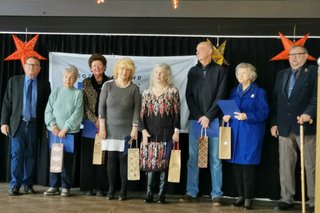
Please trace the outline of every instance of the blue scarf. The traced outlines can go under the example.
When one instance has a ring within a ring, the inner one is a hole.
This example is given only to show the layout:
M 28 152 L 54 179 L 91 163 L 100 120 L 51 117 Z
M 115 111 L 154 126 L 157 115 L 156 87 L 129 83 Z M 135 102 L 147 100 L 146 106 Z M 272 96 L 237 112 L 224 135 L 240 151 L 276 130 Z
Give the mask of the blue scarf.
M 254 83 L 250 83 L 250 85 L 244 90 L 242 90 L 242 84 L 239 84 L 237 87 L 237 92 L 238 94 L 241 98 L 247 94 L 251 89 L 254 85 Z

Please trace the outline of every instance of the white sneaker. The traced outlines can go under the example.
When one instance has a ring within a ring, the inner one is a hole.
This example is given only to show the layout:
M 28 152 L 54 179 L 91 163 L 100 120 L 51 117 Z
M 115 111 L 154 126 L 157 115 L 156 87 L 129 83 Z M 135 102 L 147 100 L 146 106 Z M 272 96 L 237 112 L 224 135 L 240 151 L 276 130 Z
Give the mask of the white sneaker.
M 44 195 L 47 196 L 59 195 L 60 193 L 59 188 L 50 187 L 49 189 L 44 192 Z
M 70 195 L 70 189 L 64 188 L 63 187 L 60 195 L 64 197 L 69 197 Z

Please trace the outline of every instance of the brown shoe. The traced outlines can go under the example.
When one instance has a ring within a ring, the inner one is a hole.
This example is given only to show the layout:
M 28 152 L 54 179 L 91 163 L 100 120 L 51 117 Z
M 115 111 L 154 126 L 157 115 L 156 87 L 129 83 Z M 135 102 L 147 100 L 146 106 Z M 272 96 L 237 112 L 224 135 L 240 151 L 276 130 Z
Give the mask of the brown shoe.
M 179 202 L 186 203 L 188 203 L 193 202 L 197 200 L 197 198 L 195 198 L 187 194 L 185 195 L 181 198 L 180 197 Z
M 222 201 L 221 197 L 216 197 L 212 198 L 212 199 L 214 207 L 218 207 L 222 206 Z

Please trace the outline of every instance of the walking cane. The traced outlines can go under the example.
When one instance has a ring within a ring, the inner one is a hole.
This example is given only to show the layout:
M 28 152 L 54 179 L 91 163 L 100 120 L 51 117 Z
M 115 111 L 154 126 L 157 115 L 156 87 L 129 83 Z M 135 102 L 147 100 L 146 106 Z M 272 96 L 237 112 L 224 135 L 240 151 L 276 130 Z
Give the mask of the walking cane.
M 300 124 L 300 149 L 301 167 L 301 188 L 302 206 L 302 213 L 305 213 L 306 210 L 305 205 L 305 180 L 304 163 L 304 128 L 303 124 Z M 299 120 L 299 117 L 298 118 Z
M 300 124 L 300 151 L 301 169 L 301 188 L 302 206 L 302 213 L 305 213 L 306 209 L 305 200 L 305 178 L 304 161 L 304 125 L 302 124 Z M 312 118 L 309 122 L 309 124 L 312 124 L 313 122 Z M 300 117 L 298 115 L 297 119 L 299 122 Z

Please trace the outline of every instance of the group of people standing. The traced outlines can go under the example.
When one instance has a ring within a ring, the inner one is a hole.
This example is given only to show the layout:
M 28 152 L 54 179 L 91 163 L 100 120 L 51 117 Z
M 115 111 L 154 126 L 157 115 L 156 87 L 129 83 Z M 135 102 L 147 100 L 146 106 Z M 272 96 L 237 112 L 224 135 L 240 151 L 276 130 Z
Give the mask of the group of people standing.
M 107 189 L 107 199 L 114 199 L 115 195 L 118 169 L 120 174 L 121 188 L 118 196 L 118 200 L 127 200 L 127 156 L 124 151 L 124 138 L 129 135 L 133 139 L 138 140 L 138 130 L 142 132 L 142 144 L 146 145 L 151 141 L 168 141 L 179 142 L 180 120 L 180 101 L 178 89 L 174 85 L 170 66 L 166 64 L 156 64 L 151 73 L 149 87 L 140 94 L 139 87 L 132 82 L 135 72 L 135 63 L 129 58 L 119 59 L 113 68 L 113 79 L 105 75 L 107 60 L 101 54 L 93 54 L 88 61 L 92 76 L 83 80 L 83 91 L 74 88 L 78 73 L 76 66 L 65 67 L 63 79 L 64 86 L 51 92 L 49 82 L 37 78 L 40 69 L 40 61 L 35 57 L 29 57 L 23 67 L 26 75 L 11 77 L 4 98 L 1 117 L 1 132 L 11 137 L 11 177 L 9 195 L 17 195 L 22 185 L 25 193 L 34 193 L 33 186 L 36 145 L 41 138 L 43 122 L 54 136 L 62 138 L 67 134 L 74 134 L 74 143 L 81 143 L 81 167 L 87 171 L 81 173 L 80 188 L 88 195 L 104 196 Z M 270 110 L 267 100 L 266 92 L 255 83 L 257 76 L 256 68 L 248 63 L 241 63 L 236 67 L 235 74 L 239 84 L 231 92 L 228 98 L 228 70 L 212 61 L 213 46 L 208 42 L 200 42 L 196 49 L 198 64 L 190 68 L 185 96 L 189 110 L 189 159 L 187 165 L 187 182 L 186 195 L 179 201 L 184 202 L 196 201 L 199 192 L 198 137 L 195 130 L 194 123 L 200 124 L 202 128 L 212 128 L 218 132 L 220 118 L 229 123 L 232 130 L 232 157 L 228 162 L 232 164 L 238 197 L 233 206 L 242 206 L 246 209 L 252 209 L 252 200 L 255 194 L 255 179 L 256 167 L 260 164 L 263 140 L 270 111 L 272 125 L 271 134 L 279 139 L 279 152 L 281 195 L 281 201 L 277 207 L 278 210 L 287 210 L 293 207 L 295 190 L 295 168 L 299 143 L 299 124 L 305 125 L 305 148 L 307 184 L 310 209 L 314 212 L 315 150 L 315 134 L 317 73 L 315 66 L 306 65 L 308 53 L 304 46 L 294 46 L 290 48 L 289 59 L 290 67 L 278 73 L 275 84 L 272 103 Z M 211 196 L 214 206 L 222 206 L 222 164 L 218 154 L 219 146 L 219 135 L 215 134 L 208 137 L 209 166 L 211 174 Z M 50 173 L 50 188 L 43 194 L 69 196 L 71 186 L 70 167 L 74 162 L 73 153 L 65 155 L 63 172 L 58 174 Z M 100 136 L 108 141 L 109 150 L 106 155 L 106 165 L 92 165 L 92 154 L 94 139 L 80 137 L 80 124 L 84 121 L 84 125 L 93 125 Z M 235 101 L 241 111 L 230 115 L 222 115 L 217 103 L 220 99 L 230 99 Z M 165 203 L 165 190 L 167 167 L 160 172 L 158 203 Z M 154 172 L 147 172 L 147 193 L 144 201 L 148 203 L 153 202 Z M 31 86 L 31 108 L 29 104 L 30 84 Z

